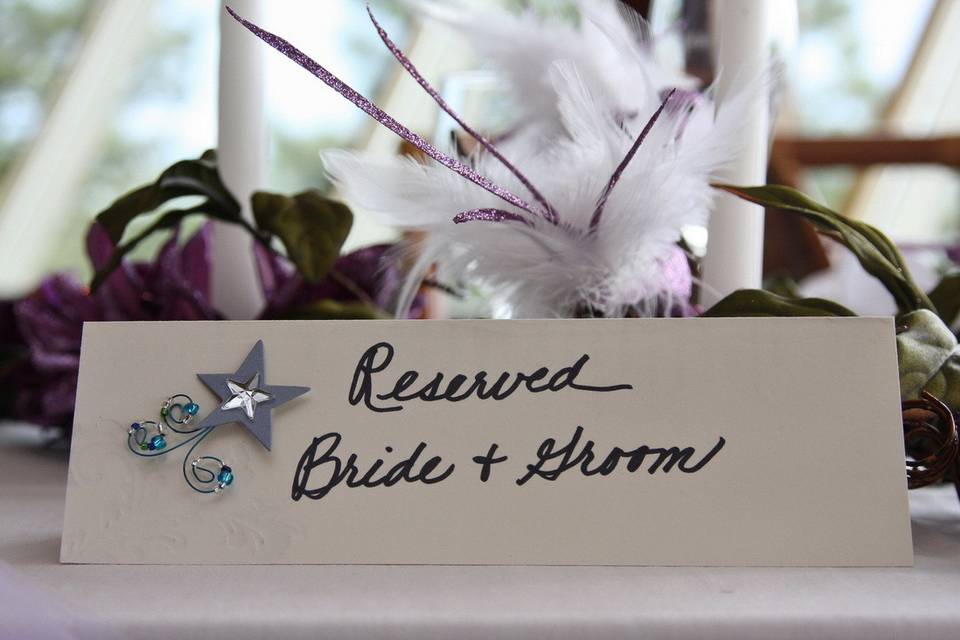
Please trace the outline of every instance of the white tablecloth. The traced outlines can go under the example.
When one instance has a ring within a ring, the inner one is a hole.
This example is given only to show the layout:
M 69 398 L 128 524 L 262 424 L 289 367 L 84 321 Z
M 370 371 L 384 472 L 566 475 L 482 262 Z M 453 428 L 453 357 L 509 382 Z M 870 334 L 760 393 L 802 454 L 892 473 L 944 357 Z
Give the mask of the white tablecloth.
M 192 638 L 235 640 L 250 638 L 551 638 L 870 638 L 959 639 L 960 635 L 960 510 L 952 487 L 913 492 L 911 498 L 916 567 L 892 569 L 741 569 L 569 567 L 151 566 L 75 566 L 58 564 L 66 475 L 65 456 L 7 444 L 0 451 L 0 638 Z

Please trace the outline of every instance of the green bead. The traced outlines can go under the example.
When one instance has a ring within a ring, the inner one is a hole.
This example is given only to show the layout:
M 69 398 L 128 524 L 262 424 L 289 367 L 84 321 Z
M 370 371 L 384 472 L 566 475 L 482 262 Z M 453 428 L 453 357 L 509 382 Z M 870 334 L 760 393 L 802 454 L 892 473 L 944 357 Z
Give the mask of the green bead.
M 161 408 L 160 413 L 161 416 L 167 416 L 168 414 L 168 410 L 166 407 L 162 407 L 164 408 Z
M 145 442 L 139 444 L 139 446 L 141 450 L 147 450 L 149 447 L 149 445 Z

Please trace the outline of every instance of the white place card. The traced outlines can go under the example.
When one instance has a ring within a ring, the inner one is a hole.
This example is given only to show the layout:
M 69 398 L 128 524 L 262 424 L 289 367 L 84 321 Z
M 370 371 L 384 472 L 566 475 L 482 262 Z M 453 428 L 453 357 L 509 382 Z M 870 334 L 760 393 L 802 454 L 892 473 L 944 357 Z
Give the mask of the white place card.
M 893 322 L 887 317 L 512 321 L 406 321 L 97 323 L 85 324 L 61 559 L 69 563 L 260 564 L 289 563 L 859 566 L 912 564 Z M 187 393 L 200 407 L 191 428 L 223 420 L 196 443 L 167 428 L 164 449 L 149 450 L 154 430 L 129 433 L 131 424 L 157 420 L 165 397 Z M 192 460 L 202 456 L 204 465 L 229 465 L 232 481 L 218 493 L 200 493 L 191 486 Z M 253 376 L 247 357 L 262 340 L 262 377 Z M 282 385 L 311 388 L 282 395 Z

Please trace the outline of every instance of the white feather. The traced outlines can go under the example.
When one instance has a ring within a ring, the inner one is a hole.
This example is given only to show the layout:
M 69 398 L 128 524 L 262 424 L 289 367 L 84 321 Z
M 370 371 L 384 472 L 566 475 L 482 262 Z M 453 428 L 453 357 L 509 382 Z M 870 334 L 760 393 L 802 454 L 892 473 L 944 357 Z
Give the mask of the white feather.
M 639 15 L 616 0 L 577 0 L 574 4 L 580 19 L 575 23 L 560 16 L 542 16 L 532 9 L 516 13 L 488 2 L 481 7 L 458 0 L 412 0 L 412 4 L 428 15 L 457 29 L 482 61 L 486 62 L 505 80 L 509 95 L 515 96 L 517 122 L 547 136 L 558 133 L 558 111 L 549 71 L 557 60 L 568 60 L 579 70 L 588 91 L 602 101 L 615 113 L 633 113 L 645 102 L 637 99 L 637 93 L 654 95 L 665 88 L 695 89 L 697 79 L 658 63 L 653 52 L 653 44 Z
M 529 13 L 518 16 L 490 11 L 460 15 L 433 3 L 431 12 L 462 28 L 465 35 L 511 79 L 534 123 L 498 146 L 552 204 L 560 217 L 558 225 L 520 210 L 437 163 L 421 164 L 406 158 L 371 157 L 338 151 L 324 153 L 324 165 L 347 201 L 376 215 L 382 223 L 429 232 L 400 299 L 400 317 L 429 266 L 437 262 L 442 279 L 486 288 L 506 317 L 566 317 L 587 311 L 613 317 L 649 308 L 649 302 L 671 294 L 663 275 L 663 264 L 672 257 L 683 226 L 706 224 L 712 194 L 709 180 L 725 161 L 735 155 L 739 113 L 765 93 L 766 81 L 755 78 L 717 109 L 707 98 L 678 97 L 662 114 L 611 192 L 596 232 L 589 229 L 599 195 L 660 103 L 663 88 L 688 85 L 686 79 L 659 67 L 636 37 L 636 28 L 615 9 L 612 0 L 580 0 L 581 26 L 539 21 Z M 471 159 L 479 173 L 528 201 L 532 199 L 519 180 L 489 153 L 476 153 Z M 501 209 L 528 218 L 531 227 L 518 222 L 452 222 L 458 212 L 487 208 Z

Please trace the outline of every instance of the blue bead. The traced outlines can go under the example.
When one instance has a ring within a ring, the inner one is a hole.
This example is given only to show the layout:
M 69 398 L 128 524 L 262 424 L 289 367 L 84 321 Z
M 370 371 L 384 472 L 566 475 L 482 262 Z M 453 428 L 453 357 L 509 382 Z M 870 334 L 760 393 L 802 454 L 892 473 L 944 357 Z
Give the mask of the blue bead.
M 185 408 L 186 412 L 191 415 L 195 415 L 199 412 L 200 408 L 198 404 L 191 402 L 186 405 Z
M 229 486 L 233 481 L 234 477 L 232 471 L 232 469 L 228 466 L 223 466 L 220 471 L 217 477 L 218 482 L 225 486 Z
M 141 426 L 139 422 L 135 422 L 130 425 L 130 429 L 133 431 L 139 430 Z
M 149 449 L 154 450 L 163 450 L 166 446 L 166 441 L 164 435 L 157 435 L 150 439 Z

